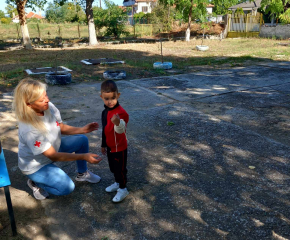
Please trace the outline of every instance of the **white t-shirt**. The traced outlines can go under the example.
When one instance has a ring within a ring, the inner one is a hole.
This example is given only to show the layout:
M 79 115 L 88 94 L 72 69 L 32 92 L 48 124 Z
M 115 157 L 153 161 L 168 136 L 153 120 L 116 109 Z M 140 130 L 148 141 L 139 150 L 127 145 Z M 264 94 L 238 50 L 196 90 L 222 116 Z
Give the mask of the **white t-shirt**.
M 20 169 L 25 175 L 29 175 L 37 171 L 44 166 L 53 162 L 49 158 L 45 157 L 42 153 L 49 149 L 52 145 L 56 151 L 58 151 L 61 143 L 61 132 L 59 124 L 62 123 L 61 115 L 58 109 L 49 101 L 49 106 L 48 110 L 44 111 L 43 121 L 48 131 L 46 135 L 45 135 L 31 125 L 19 121 L 19 140 L 18 165 Z

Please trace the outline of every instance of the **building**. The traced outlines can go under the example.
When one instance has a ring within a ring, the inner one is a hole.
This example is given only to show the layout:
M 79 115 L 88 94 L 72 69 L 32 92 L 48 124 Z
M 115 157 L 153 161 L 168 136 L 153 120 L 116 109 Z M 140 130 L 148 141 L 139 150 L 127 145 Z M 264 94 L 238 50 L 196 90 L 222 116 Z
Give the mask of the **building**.
M 152 10 L 157 3 L 157 0 L 124 0 L 123 5 L 123 6 L 128 7 L 133 7 L 134 14 L 137 13 L 143 12 L 144 13 L 151 13 L 152 11 Z
M 26 19 L 32 19 L 30 18 L 40 19 L 38 20 L 45 18 L 41 16 L 41 13 L 37 14 L 33 12 L 28 12 L 30 13 L 26 13 Z M 17 16 L 19 15 L 15 16 L 12 18 L 12 22 L 17 23 L 19 23 L 19 16 Z
M 261 0 L 257 0 L 253 1 L 248 1 L 232 6 L 229 8 L 227 9 L 232 11 L 235 12 L 237 8 L 242 8 L 245 14 L 252 13 L 252 14 L 256 14 L 258 9 L 261 7 Z

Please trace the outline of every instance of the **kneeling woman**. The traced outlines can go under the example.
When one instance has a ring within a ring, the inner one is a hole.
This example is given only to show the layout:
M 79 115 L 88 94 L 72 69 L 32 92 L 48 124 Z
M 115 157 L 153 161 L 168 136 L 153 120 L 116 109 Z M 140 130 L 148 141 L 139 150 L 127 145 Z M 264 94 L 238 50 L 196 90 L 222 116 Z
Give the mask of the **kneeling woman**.
M 52 163 L 59 161 L 76 161 L 78 173 L 75 179 L 77 181 L 85 181 L 93 183 L 99 182 L 101 178 L 99 176 L 92 173 L 87 169 L 87 162 L 94 164 L 98 164 L 101 160 L 98 155 L 89 153 L 89 147 L 88 138 L 82 134 L 91 132 L 98 129 L 98 123 L 90 123 L 83 127 L 73 127 L 62 123 L 61 115 L 58 109 L 50 102 L 46 92 L 46 85 L 38 81 L 30 79 L 23 79 L 17 86 L 14 91 L 13 107 L 19 122 L 19 141 L 18 164 L 20 169 L 28 178 L 27 184 L 32 189 L 35 198 L 41 200 L 47 198 L 50 193 L 56 195 L 66 195 L 70 193 L 74 190 L 75 186 L 73 182 L 65 172 Z M 68 135 L 72 135 L 62 137 L 61 134 Z

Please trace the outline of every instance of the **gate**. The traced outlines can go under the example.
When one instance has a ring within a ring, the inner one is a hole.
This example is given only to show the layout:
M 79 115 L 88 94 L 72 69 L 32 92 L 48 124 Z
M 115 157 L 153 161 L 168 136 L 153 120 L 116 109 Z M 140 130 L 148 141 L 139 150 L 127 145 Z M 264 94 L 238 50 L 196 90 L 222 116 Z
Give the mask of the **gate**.
M 228 15 L 228 33 L 227 37 L 229 38 L 244 37 L 252 37 L 259 36 L 259 34 L 261 27 L 263 19 L 263 15 L 260 13 L 256 13 L 255 15 L 251 14 L 234 14 Z

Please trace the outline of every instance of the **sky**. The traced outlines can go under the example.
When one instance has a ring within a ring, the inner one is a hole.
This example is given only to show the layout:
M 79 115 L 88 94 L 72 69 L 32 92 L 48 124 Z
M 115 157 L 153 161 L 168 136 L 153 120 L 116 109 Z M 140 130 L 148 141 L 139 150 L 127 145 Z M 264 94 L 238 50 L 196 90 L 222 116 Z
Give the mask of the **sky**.
M 6 12 L 5 8 L 7 4 L 6 5 L 6 0 L 0 0 L 0 10 L 4 11 L 6 14 Z M 120 6 L 124 5 L 123 4 L 123 0 L 113 0 L 111 1 Z M 95 0 L 93 4 L 95 6 L 96 4 L 96 7 L 99 3 L 99 0 Z M 48 0 L 48 4 L 50 2 L 53 2 L 53 0 Z M 26 9 L 27 12 L 31 11 L 31 9 Z M 43 17 L 45 15 L 43 10 L 42 13 Z M 102 6 L 104 6 L 104 2 L 102 0 Z M 44 6 L 44 11 L 47 6 L 47 3 L 45 7 Z M 38 9 L 36 12 L 38 13 Z

